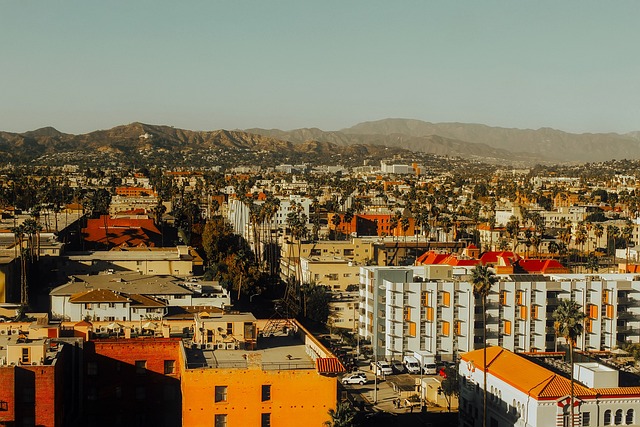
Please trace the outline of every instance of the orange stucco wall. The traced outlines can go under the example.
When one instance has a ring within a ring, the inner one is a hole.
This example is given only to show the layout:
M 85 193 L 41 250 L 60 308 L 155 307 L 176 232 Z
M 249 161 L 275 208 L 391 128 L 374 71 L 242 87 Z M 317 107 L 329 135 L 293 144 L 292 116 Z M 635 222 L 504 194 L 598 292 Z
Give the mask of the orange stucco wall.
M 320 427 L 329 420 L 328 409 L 335 409 L 337 398 L 337 379 L 320 375 L 314 370 L 297 370 L 265 371 L 258 369 L 188 369 L 183 372 L 182 379 L 183 407 L 183 426 L 214 426 L 214 414 L 227 414 L 228 427 L 260 426 L 262 413 L 271 413 L 271 426 L 285 427 L 312 426 Z M 215 386 L 227 386 L 227 402 L 214 402 Z M 271 401 L 262 402 L 262 385 L 271 385 Z

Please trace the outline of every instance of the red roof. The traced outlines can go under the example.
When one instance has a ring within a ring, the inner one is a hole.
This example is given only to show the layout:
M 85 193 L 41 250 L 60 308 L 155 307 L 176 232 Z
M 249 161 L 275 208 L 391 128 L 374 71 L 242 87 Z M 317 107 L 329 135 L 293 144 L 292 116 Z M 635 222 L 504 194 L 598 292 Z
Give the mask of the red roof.
M 477 265 L 481 262 L 476 259 L 470 259 L 472 258 L 464 259 L 458 258 L 458 255 L 454 254 L 438 253 L 433 251 L 427 251 L 416 260 L 416 265 L 439 265 L 462 266 L 473 266 Z
M 512 261 L 516 261 L 519 257 L 519 256 L 509 251 L 490 251 L 483 253 L 480 259 L 483 265 L 490 264 L 497 264 L 502 260 L 506 262 L 508 260 Z M 505 265 L 510 265 L 510 263 L 506 263 Z
M 320 373 L 338 373 L 345 372 L 346 370 L 340 361 L 336 357 L 324 358 L 319 357 L 315 359 L 316 370 Z
M 155 225 L 152 219 L 122 218 L 114 218 L 103 216 L 99 219 L 91 219 L 87 220 L 87 227 L 82 229 L 84 241 L 107 245 L 107 237 L 106 233 L 108 230 L 108 242 L 109 246 L 155 246 L 159 239 L 161 234 Z M 105 217 L 107 222 L 105 227 Z
M 552 259 L 543 260 L 541 259 L 519 259 L 518 265 L 528 273 L 532 274 L 537 273 L 545 274 L 546 273 L 567 273 L 570 271 L 556 260 Z

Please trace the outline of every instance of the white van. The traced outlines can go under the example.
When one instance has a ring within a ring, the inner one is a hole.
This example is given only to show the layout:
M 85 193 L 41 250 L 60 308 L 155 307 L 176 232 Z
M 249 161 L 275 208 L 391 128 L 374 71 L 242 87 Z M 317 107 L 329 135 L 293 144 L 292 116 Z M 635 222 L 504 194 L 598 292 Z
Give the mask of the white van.
M 420 372 L 420 365 L 418 361 L 415 357 L 411 356 L 406 356 L 403 358 L 403 362 L 409 374 L 419 374 Z
M 437 373 L 437 365 L 434 363 L 427 363 L 423 365 L 423 373 L 426 375 L 436 375 Z

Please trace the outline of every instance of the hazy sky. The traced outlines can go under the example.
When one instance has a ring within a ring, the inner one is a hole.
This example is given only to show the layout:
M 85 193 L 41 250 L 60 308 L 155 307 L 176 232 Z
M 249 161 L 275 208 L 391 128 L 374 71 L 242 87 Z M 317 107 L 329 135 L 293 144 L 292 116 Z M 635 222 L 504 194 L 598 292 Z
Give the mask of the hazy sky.
M 333 131 L 359 122 L 391 117 L 413 118 L 434 122 L 475 122 L 494 126 L 528 128 L 551 127 L 572 132 L 626 132 L 640 129 L 640 1 L 556 1 L 511 0 L 376 1 L 330 0 L 182 1 L 0 0 L 0 130 L 20 132 L 50 125 L 64 132 L 81 133 L 136 121 L 200 130 L 259 127 L 289 129 L 311 126 Z

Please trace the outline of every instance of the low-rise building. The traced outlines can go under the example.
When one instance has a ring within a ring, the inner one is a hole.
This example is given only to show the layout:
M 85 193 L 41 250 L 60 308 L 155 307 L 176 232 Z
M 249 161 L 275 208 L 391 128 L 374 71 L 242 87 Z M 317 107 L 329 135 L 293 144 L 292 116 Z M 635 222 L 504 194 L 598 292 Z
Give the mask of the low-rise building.
M 576 363 L 574 369 L 574 420 L 571 424 L 571 384 L 568 376 L 569 364 L 556 355 L 541 356 L 537 362 L 499 347 L 488 347 L 485 366 L 482 350 L 476 350 L 462 355 L 459 371 L 461 382 L 459 401 L 459 426 L 464 427 L 482 426 L 484 374 L 486 370 L 487 408 L 487 426 L 578 426 L 639 425 L 638 412 L 640 408 L 640 386 L 620 386 L 618 371 L 596 362 Z M 553 364 L 545 365 L 546 360 Z

